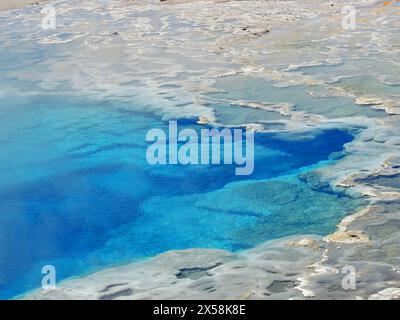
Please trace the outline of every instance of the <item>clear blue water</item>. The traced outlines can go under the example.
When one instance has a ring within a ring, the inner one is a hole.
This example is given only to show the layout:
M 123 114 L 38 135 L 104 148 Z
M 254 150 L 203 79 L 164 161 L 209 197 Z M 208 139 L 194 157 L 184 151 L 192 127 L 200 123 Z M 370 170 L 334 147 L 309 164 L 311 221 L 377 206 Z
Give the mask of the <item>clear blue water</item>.
M 105 267 L 154 255 L 167 250 L 197 247 L 237 250 L 280 236 L 310 232 L 324 234 L 333 230 L 337 222 L 360 204 L 345 197 L 311 190 L 294 175 L 282 176 L 299 170 L 303 171 L 343 149 L 343 145 L 354 138 L 345 130 L 327 130 L 294 142 L 286 135 L 256 134 L 255 170 L 252 176 L 234 176 L 234 167 L 228 165 L 212 166 L 201 165 L 185 166 L 151 166 L 147 164 L 145 135 L 150 128 L 167 128 L 167 123 L 150 114 L 131 111 L 110 102 L 79 99 L 63 96 L 40 96 L 0 98 L 0 298 L 9 298 L 40 286 L 42 265 L 53 264 L 57 271 L 57 280 L 94 271 Z M 178 125 L 200 129 L 192 119 L 179 120 Z

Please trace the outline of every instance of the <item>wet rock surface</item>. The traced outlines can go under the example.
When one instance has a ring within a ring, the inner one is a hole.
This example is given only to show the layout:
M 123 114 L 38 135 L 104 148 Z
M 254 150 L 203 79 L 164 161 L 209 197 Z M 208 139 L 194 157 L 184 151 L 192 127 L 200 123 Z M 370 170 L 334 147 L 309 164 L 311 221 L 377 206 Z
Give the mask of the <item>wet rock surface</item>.
M 111 269 L 104 270 L 84 278 L 66 281 L 53 291 L 43 292 L 39 290 L 25 297 L 29 299 L 137 299 L 268 299 L 278 295 L 282 299 L 291 298 L 302 299 L 302 294 L 297 288 L 300 283 L 298 278 L 304 275 L 303 271 L 310 262 L 317 262 L 320 253 L 306 247 L 295 247 L 272 241 L 266 245 L 234 254 L 225 251 L 198 249 L 168 252 L 142 262 Z M 106 295 L 104 291 L 104 287 L 108 287 Z

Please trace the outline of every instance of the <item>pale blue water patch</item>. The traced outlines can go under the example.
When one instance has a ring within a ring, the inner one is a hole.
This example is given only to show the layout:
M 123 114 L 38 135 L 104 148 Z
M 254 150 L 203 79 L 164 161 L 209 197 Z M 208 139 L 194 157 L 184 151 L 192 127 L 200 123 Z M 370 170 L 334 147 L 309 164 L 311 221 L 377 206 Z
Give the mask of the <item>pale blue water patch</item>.
M 384 98 L 391 98 L 400 97 L 400 85 L 392 84 L 386 84 L 379 81 L 373 76 L 356 76 L 352 77 L 348 77 L 338 80 L 335 84 L 341 87 L 347 91 L 359 95 L 371 95 Z
M 222 93 L 215 93 L 209 94 L 215 98 L 219 98 L 235 100 L 243 100 L 268 103 L 281 103 L 286 102 L 295 105 L 294 110 L 323 115 L 329 118 L 336 118 L 354 116 L 381 117 L 387 115 L 384 111 L 367 108 L 355 104 L 352 98 L 332 96 L 317 96 L 309 93 L 323 93 L 324 89 L 317 86 L 295 86 L 279 87 L 275 86 L 273 82 L 261 78 L 237 75 L 239 76 L 230 76 L 217 79 L 215 86 L 225 91 Z
M 325 64 L 299 67 L 293 70 L 294 71 L 313 76 L 315 78 L 331 83 L 340 83 L 341 79 L 348 81 L 354 80 L 354 86 L 358 86 L 365 89 L 363 94 L 376 94 L 380 92 L 386 94 L 399 94 L 399 75 L 400 69 L 397 64 L 389 61 L 381 61 L 374 59 L 344 59 L 341 63 L 335 64 Z
M 235 126 L 242 125 L 250 123 L 274 123 L 274 121 L 285 120 L 290 118 L 277 112 L 265 110 L 257 108 L 248 107 L 237 105 L 235 106 L 223 104 L 213 104 L 212 107 L 215 111 L 215 115 L 219 123 L 223 125 L 231 125 Z
M 150 128 L 167 128 L 167 124 L 151 114 L 137 112 L 103 101 L 93 101 L 58 95 L 37 96 L 1 98 L 0 103 L 0 262 L 0 298 L 8 298 L 40 286 L 42 265 L 51 264 L 56 267 L 58 280 L 141 258 L 148 257 L 167 250 L 197 247 L 237 250 L 280 236 L 311 231 L 321 234 L 333 230 L 342 217 L 355 209 L 360 203 L 338 195 L 312 191 L 294 177 L 289 186 L 302 184 L 299 188 L 276 184 L 272 187 L 263 183 L 287 173 L 302 170 L 328 158 L 331 153 L 341 151 L 344 144 L 352 140 L 350 133 L 344 130 L 332 130 L 317 132 L 295 141 L 290 135 L 256 134 L 254 175 L 246 177 L 235 176 L 233 165 L 151 166 L 145 161 L 146 149 L 145 135 Z M 280 192 L 294 189 L 297 195 L 287 195 L 288 199 L 297 199 L 296 202 L 277 201 Z M 200 128 L 191 118 L 177 122 L 183 127 Z M 297 217 L 296 223 L 284 224 L 289 210 L 292 217 Z M 258 230 L 263 226 L 276 231 L 265 234 Z M 304 213 L 311 203 L 313 214 Z
M 304 67 L 297 69 L 297 71 L 310 75 L 328 82 L 342 89 L 347 92 L 357 96 L 380 98 L 384 100 L 391 99 L 389 100 L 400 101 L 400 87 L 398 75 L 399 70 L 394 64 L 379 62 L 369 59 L 361 59 L 359 60 L 346 60 L 342 63 L 337 65 L 325 65 Z M 384 81 L 396 81 L 393 83 L 388 83 Z M 372 109 L 367 107 L 362 107 L 365 108 Z

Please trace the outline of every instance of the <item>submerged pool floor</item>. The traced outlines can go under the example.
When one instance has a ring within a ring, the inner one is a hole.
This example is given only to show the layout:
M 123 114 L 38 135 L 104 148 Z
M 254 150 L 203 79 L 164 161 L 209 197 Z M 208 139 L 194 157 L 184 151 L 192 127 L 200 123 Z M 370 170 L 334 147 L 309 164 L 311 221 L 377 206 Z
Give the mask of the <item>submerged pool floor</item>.
M 356 209 L 359 203 L 346 197 L 312 190 L 296 178 L 297 170 L 306 171 L 321 161 L 328 159 L 331 153 L 340 151 L 353 137 L 346 131 L 330 130 L 317 133 L 314 137 L 295 141 L 284 135 L 257 134 L 255 138 L 255 170 L 251 176 L 235 176 L 233 167 L 229 165 L 212 166 L 202 165 L 183 166 L 179 165 L 151 166 L 146 162 L 146 132 L 152 128 L 167 128 L 167 123 L 149 114 L 134 112 L 110 103 L 80 100 L 57 96 L 38 96 L 29 98 L 0 100 L 0 282 L 0 298 L 8 298 L 40 286 L 42 277 L 41 268 L 45 265 L 55 265 L 58 281 L 71 276 L 87 273 L 105 267 L 154 255 L 171 249 L 200 248 L 215 248 L 238 250 L 278 237 L 301 233 L 328 234 L 346 214 Z M 194 121 L 177 121 L 186 127 L 200 128 Z

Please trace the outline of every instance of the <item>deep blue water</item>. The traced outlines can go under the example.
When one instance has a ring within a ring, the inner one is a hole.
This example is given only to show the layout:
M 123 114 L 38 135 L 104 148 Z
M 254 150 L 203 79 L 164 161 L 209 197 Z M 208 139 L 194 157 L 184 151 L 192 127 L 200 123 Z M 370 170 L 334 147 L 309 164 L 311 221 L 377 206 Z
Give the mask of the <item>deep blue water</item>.
M 99 102 L 55 96 L 0 99 L 0 298 L 8 298 L 40 286 L 42 265 L 53 264 L 57 271 L 57 280 L 140 258 L 151 256 L 167 250 L 196 247 L 238 250 L 279 236 L 310 232 L 324 234 L 332 230 L 338 222 L 358 205 L 348 198 L 311 190 L 294 175 L 285 179 L 280 176 L 298 169 L 304 170 L 322 160 L 327 160 L 331 153 L 340 151 L 353 137 L 345 130 L 327 130 L 299 141 L 290 140 L 286 135 L 256 134 L 255 169 L 251 176 L 234 176 L 234 166 L 179 165 L 153 166 L 147 165 L 145 135 L 150 128 L 167 128 L 167 123 L 150 114 L 131 111 L 108 102 Z M 177 120 L 181 127 L 201 128 L 191 120 Z M 281 179 L 280 182 L 268 182 L 268 178 Z

